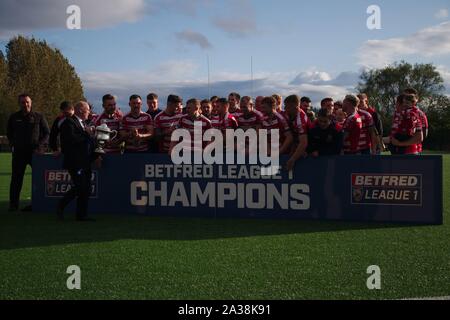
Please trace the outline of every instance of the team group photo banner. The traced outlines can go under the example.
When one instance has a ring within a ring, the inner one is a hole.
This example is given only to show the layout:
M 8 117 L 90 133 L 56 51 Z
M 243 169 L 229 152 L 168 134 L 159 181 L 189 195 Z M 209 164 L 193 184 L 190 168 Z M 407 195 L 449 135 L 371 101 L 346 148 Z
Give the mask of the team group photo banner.
M 293 171 L 281 170 L 276 174 L 270 175 L 258 165 L 194 165 L 174 165 L 169 155 L 155 154 L 105 155 L 101 169 L 92 169 L 92 191 L 89 207 L 90 212 L 100 214 L 137 214 L 153 216 L 266 218 L 277 219 L 306 219 L 395 222 L 430 224 L 443 224 L 442 156 L 407 157 L 401 156 L 357 156 L 310 158 L 298 161 Z M 56 212 L 58 202 L 71 186 L 70 175 L 62 167 L 62 159 L 47 155 L 33 157 L 32 196 L 33 212 Z M 286 164 L 287 158 L 280 157 L 280 165 Z M 74 211 L 74 203 L 70 209 Z

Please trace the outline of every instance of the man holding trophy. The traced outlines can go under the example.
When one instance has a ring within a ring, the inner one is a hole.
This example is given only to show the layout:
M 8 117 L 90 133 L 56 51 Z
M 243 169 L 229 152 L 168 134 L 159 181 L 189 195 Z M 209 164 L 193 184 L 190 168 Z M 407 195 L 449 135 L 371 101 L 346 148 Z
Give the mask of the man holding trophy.
M 94 124 L 96 129 L 96 133 L 98 144 L 99 144 L 97 152 L 100 153 L 115 154 L 119 154 L 121 151 L 121 144 L 122 140 L 116 135 L 119 131 L 122 118 L 122 114 L 118 111 L 117 106 L 116 100 L 114 96 L 110 94 L 106 94 L 102 99 L 104 111 L 96 120 Z M 111 136 L 108 139 L 108 135 L 113 135 Z
M 58 218 L 62 220 L 65 207 L 73 200 L 77 198 L 76 215 L 76 221 L 95 221 L 87 217 L 88 202 L 91 192 L 91 182 L 92 174 L 91 165 L 94 161 L 97 167 L 101 167 L 101 163 L 102 159 L 100 154 L 105 152 L 100 149 L 95 150 L 96 144 L 94 137 L 94 129 L 86 125 L 89 115 L 89 105 L 85 102 L 80 101 L 75 106 L 75 112 L 73 116 L 66 119 L 62 124 L 60 129 L 61 143 L 61 150 L 64 156 L 63 163 L 63 168 L 69 171 L 72 182 L 72 188 L 67 192 L 59 203 L 57 209 Z M 110 135 L 105 133 L 100 130 L 95 130 L 98 141 L 105 141 L 109 140 Z M 112 131 L 106 127 L 107 131 Z

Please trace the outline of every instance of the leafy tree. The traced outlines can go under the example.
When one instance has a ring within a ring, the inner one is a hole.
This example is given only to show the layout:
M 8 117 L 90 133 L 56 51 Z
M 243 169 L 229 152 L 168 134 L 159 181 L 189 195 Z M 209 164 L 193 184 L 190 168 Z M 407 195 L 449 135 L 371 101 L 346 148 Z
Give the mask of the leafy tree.
M 420 107 L 426 111 L 434 105 L 444 102 L 442 93 L 444 89 L 442 77 L 433 64 L 412 64 L 402 61 L 393 64 L 382 69 L 374 69 L 363 72 L 360 77 L 361 80 L 357 87 L 357 91 L 366 93 L 369 97 L 369 103 L 377 109 L 381 115 L 383 121 L 385 132 L 389 132 L 395 107 L 396 97 L 405 89 L 411 87 L 417 90 L 421 99 L 420 103 Z
M 429 149 L 446 150 L 450 150 L 450 97 L 443 95 L 439 95 L 431 99 L 429 103 L 428 108 L 424 111 L 426 111 L 429 122 L 429 137 L 425 141 L 425 147 Z
M 7 86 L 7 62 L 2 51 L 0 51 L 0 135 L 6 134 L 6 124 L 10 113 L 14 110 L 13 103 L 8 95 Z
M 43 113 L 50 122 L 59 112 L 59 105 L 63 100 L 76 101 L 83 99 L 83 90 L 81 81 L 74 68 L 58 49 L 51 48 L 45 41 L 39 41 L 33 38 L 31 39 L 19 36 L 10 40 L 6 48 L 7 60 L 7 71 L 6 86 L 9 97 L 15 101 L 17 96 L 21 93 L 26 92 L 32 96 L 34 110 Z

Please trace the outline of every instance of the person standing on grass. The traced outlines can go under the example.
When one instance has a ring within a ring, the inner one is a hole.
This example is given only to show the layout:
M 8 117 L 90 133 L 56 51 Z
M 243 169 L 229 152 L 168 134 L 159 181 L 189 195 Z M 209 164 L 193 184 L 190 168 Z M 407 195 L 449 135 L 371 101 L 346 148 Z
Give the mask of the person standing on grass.
M 291 132 L 293 138 L 289 153 L 290 157 L 288 161 L 286 166 L 288 170 L 292 170 L 298 160 L 306 155 L 306 149 L 308 144 L 308 140 L 309 120 L 307 116 L 304 111 L 300 107 L 300 98 L 296 95 L 291 95 L 286 98 L 284 102 L 285 106 L 285 111 L 284 115 Z
M 341 153 L 345 155 L 361 155 L 361 146 L 364 144 L 365 138 L 361 138 L 361 133 L 363 126 L 362 118 L 357 111 L 357 107 L 359 104 L 359 97 L 352 95 L 347 95 L 343 101 L 343 111 L 348 115 L 343 125 L 343 149 Z
M 423 140 L 425 140 L 428 136 L 428 130 L 429 128 L 428 119 L 424 111 L 418 108 L 419 98 L 418 91 L 413 88 L 406 88 L 403 93 L 407 95 L 411 94 L 415 96 L 415 102 L 413 106 L 413 109 L 418 115 L 422 125 Z M 423 149 L 423 142 L 418 145 L 418 153 L 422 155 Z
M 95 141 L 91 136 L 93 133 L 91 128 L 87 124 L 90 111 L 88 103 L 84 102 L 78 102 L 75 107 L 75 115 L 66 119 L 61 126 L 61 149 L 64 156 L 63 161 L 63 167 L 69 172 L 73 185 L 71 189 L 65 194 L 62 200 L 58 203 L 57 212 L 58 219 L 62 220 L 65 207 L 73 200 L 77 198 L 76 215 L 77 221 L 95 221 L 87 217 L 88 203 L 91 192 L 91 179 L 92 175 L 91 164 L 94 160 L 97 167 L 101 167 L 102 158 L 94 152 L 95 148 Z
M 21 94 L 18 98 L 20 107 L 20 111 L 11 115 L 8 121 L 7 128 L 7 136 L 12 152 L 12 173 L 10 187 L 10 193 L 9 212 L 14 212 L 18 210 L 21 190 L 22 188 L 24 175 L 27 165 L 32 165 L 32 155 L 44 153 L 49 137 L 50 131 L 46 120 L 43 115 L 32 110 L 32 100 L 29 94 Z M 31 206 L 27 206 L 21 211 L 31 211 Z
M 396 154 L 409 155 L 419 155 L 422 142 L 423 142 L 423 129 L 419 114 L 416 111 L 414 107 L 416 102 L 416 96 L 412 94 L 404 94 L 401 100 L 403 101 L 400 112 L 394 119 L 391 132 L 391 142 L 394 147 L 396 147 Z
M 54 121 L 50 131 L 49 144 L 51 151 L 53 151 L 54 156 L 58 158 L 61 153 L 60 146 L 60 138 L 59 140 L 60 132 L 60 127 L 67 117 L 72 117 L 74 113 L 74 107 L 72 103 L 68 101 L 65 101 L 60 104 L 60 108 L 61 112 Z
M 374 108 L 369 106 L 368 97 L 366 93 L 362 93 L 357 95 L 360 100 L 358 107 L 359 112 L 361 112 L 361 116 L 365 112 L 369 113 L 372 119 L 373 124 L 369 130 L 369 135 L 371 140 L 370 143 L 373 147 L 372 154 L 380 154 L 384 149 L 382 142 L 383 132 L 383 128 L 381 119 L 378 113 Z M 364 118 L 363 123 L 364 125 Z

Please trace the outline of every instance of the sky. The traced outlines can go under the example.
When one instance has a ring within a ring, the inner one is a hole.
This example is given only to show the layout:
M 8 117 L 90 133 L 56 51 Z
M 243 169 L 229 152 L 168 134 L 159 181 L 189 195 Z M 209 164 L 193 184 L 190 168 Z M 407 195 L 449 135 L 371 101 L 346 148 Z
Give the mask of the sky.
M 434 63 L 445 80 L 446 94 L 450 94 L 450 0 L 407 1 L 357 0 L 336 1 L 330 0 L 299 1 L 295 0 L 98 0 L 0 0 L 0 50 L 4 50 L 9 39 L 19 34 L 45 40 L 52 46 L 60 49 L 74 67 L 82 79 L 86 97 L 99 111 L 102 96 L 107 93 L 117 95 L 121 109 L 127 110 L 128 96 L 137 93 L 144 97 L 152 91 L 160 95 L 162 108 L 167 94 L 179 94 L 186 100 L 193 97 L 204 98 L 214 95 L 227 96 L 229 92 L 236 91 L 244 95 L 296 94 L 311 97 L 315 105 L 323 98 L 329 96 L 338 99 L 353 91 L 362 70 L 382 67 L 401 59 L 411 63 Z M 81 11 L 81 30 L 67 29 L 66 22 L 70 15 L 66 11 L 69 5 L 77 5 Z M 379 6 L 381 29 L 369 29 L 366 22 L 373 14 L 366 12 L 371 5 Z M 208 60 L 210 81 L 208 86 Z

